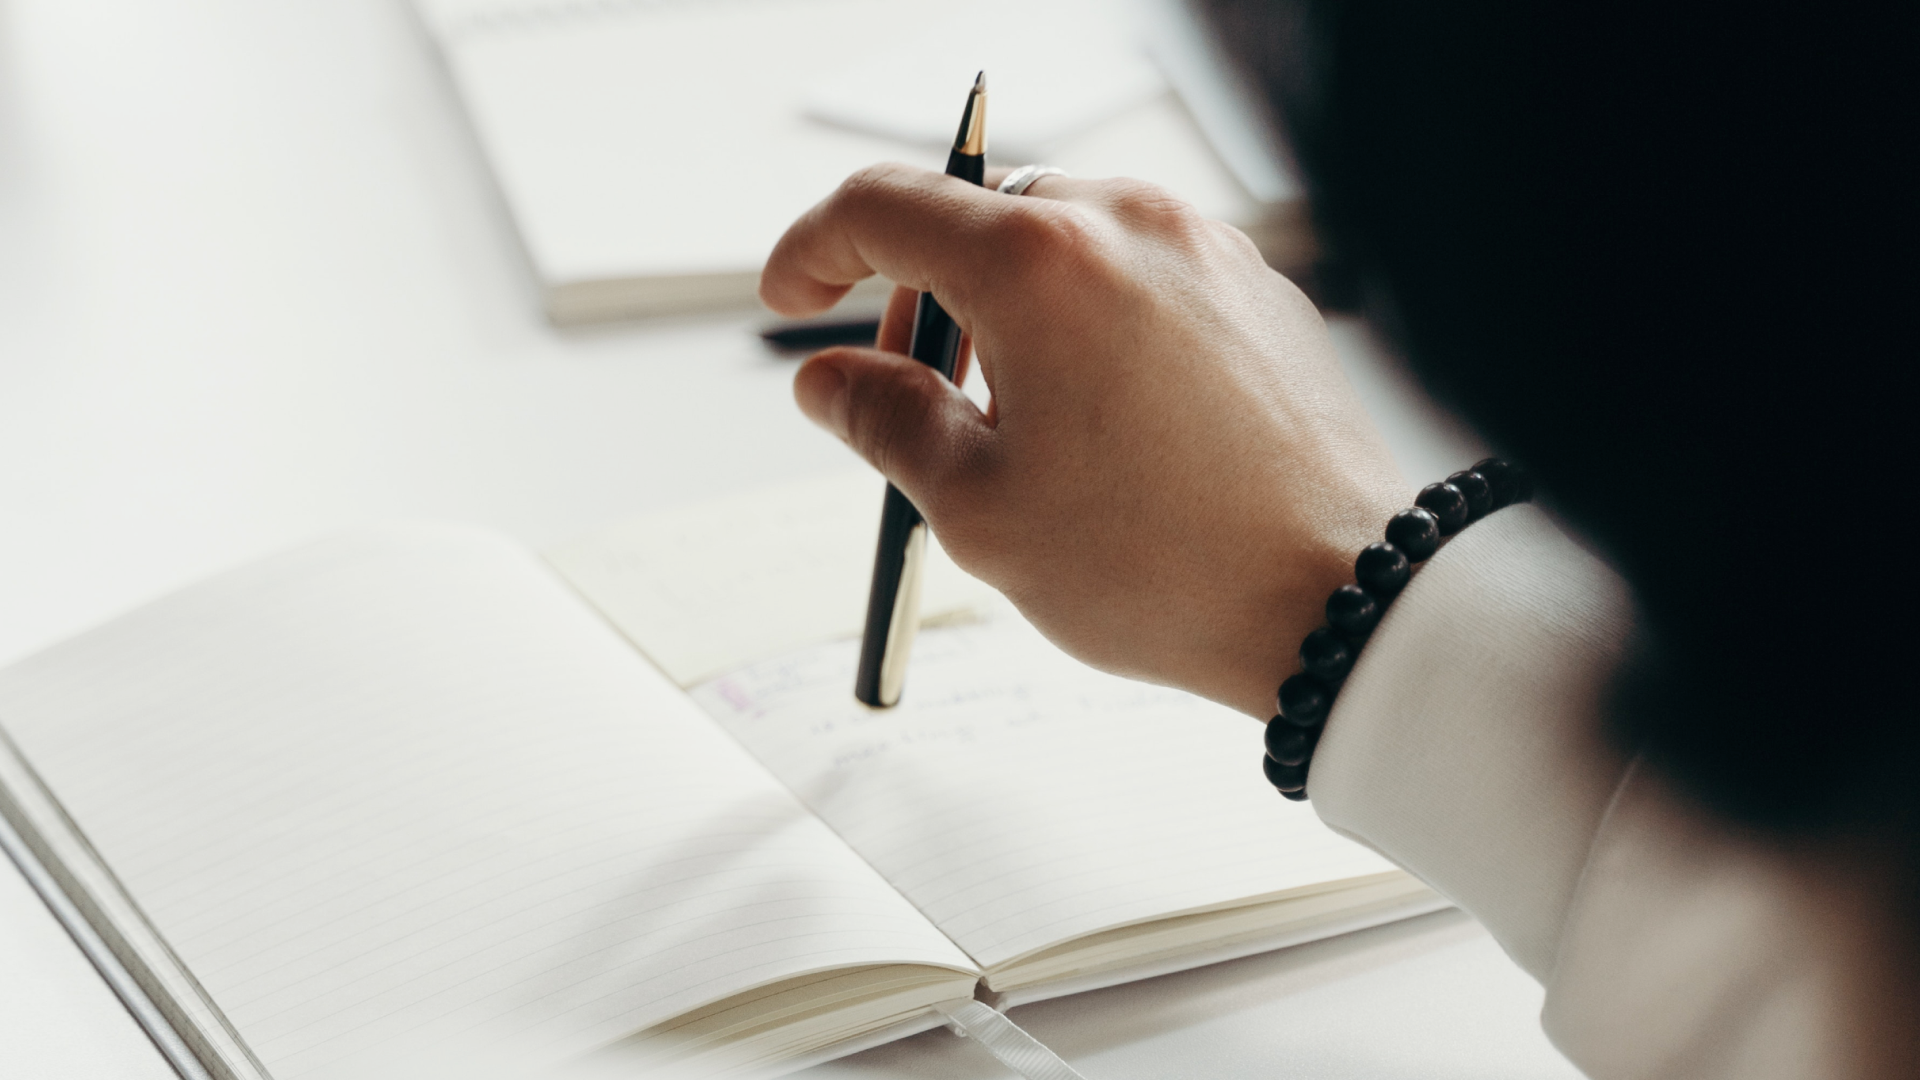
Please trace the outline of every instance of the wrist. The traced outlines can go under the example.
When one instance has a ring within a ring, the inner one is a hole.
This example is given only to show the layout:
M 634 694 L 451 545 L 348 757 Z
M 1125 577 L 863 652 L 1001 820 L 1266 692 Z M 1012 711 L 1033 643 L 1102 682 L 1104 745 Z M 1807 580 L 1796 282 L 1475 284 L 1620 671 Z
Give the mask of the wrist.
M 1220 689 L 1206 695 L 1264 722 L 1274 714 L 1278 682 L 1301 671 L 1299 648 L 1304 637 L 1324 622 L 1327 597 L 1340 586 L 1353 581 L 1354 561 L 1362 549 L 1379 538 L 1384 523 L 1409 501 L 1409 491 L 1396 476 L 1365 485 L 1354 484 L 1336 498 L 1323 501 L 1308 530 L 1299 530 L 1299 505 L 1280 507 L 1294 523 L 1291 541 L 1259 544 L 1257 560 L 1263 571 L 1253 588 L 1242 591 L 1233 617 L 1222 621 L 1218 655 L 1227 661 L 1215 675 Z M 1268 534 L 1281 539 L 1287 534 L 1275 528 Z
M 1268 780 L 1289 800 L 1305 801 L 1310 762 L 1332 705 L 1360 651 L 1385 612 L 1410 581 L 1414 567 L 1432 557 L 1444 541 L 1474 521 L 1505 506 L 1531 499 L 1531 484 L 1520 470 L 1499 459 L 1489 458 L 1422 489 L 1413 506 L 1390 516 L 1381 539 L 1363 547 L 1354 562 L 1352 579 L 1334 588 L 1324 605 L 1325 622 L 1303 638 L 1294 666 L 1298 670 L 1278 683 L 1273 718 L 1268 722 L 1263 767 Z

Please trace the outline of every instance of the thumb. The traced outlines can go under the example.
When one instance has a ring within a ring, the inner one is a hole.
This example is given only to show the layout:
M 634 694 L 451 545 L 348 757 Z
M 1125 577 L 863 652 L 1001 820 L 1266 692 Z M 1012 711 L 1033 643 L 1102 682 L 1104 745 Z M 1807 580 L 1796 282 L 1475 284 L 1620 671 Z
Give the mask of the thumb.
M 924 509 L 943 487 L 959 480 L 986 446 L 992 430 L 985 416 L 959 389 L 930 368 L 905 356 L 873 349 L 834 348 L 808 358 L 796 375 L 794 389 L 797 404 L 811 420 L 837 435 Z

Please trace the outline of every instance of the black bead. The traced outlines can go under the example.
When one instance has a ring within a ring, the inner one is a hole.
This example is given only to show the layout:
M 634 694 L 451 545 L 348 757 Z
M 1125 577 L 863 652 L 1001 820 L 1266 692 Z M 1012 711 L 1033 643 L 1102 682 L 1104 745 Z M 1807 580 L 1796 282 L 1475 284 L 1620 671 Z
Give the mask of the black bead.
M 1310 757 L 1317 742 L 1317 731 L 1306 731 L 1283 722 L 1277 717 L 1267 725 L 1265 741 L 1267 755 L 1280 764 L 1292 766 L 1304 765 Z
M 1467 524 L 1469 517 L 1468 504 L 1464 493 L 1450 483 L 1438 482 L 1424 487 L 1416 498 L 1416 505 L 1433 513 L 1438 521 L 1440 533 L 1444 536 L 1452 536 Z
M 1300 657 L 1304 671 L 1330 686 L 1336 686 L 1346 677 L 1355 659 L 1355 652 L 1347 641 L 1328 627 L 1320 627 L 1306 636 L 1300 650 Z
M 1390 600 L 1406 585 L 1410 576 L 1410 564 L 1408 558 L 1398 547 L 1386 542 L 1375 542 L 1362 550 L 1355 562 L 1355 576 L 1361 587 L 1383 601 Z
M 1314 728 L 1323 722 L 1331 706 L 1333 693 L 1327 685 L 1311 675 L 1301 673 L 1290 677 L 1282 683 L 1278 690 L 1276 703 L 1279 716 L 1298 728 Z
M 1441 535 L 1438 520 L 1432 512 L 1418 506 L 1398 512 L 1388 523 L 1385 535 L 1387 542 L 1400 549 L 1411 563 L 1423 562 L 1437 550 Z
M 1307 771 L 1303 766 L 1282 764 L 1269 757 L 1263 756 L 1263 766 L 1266 776 L 1271 783 L 1284 794 L 1304 791 Z
M 1326 618 L 1329 626 L 1352 640 L 1364 639 L 1371 632 L 1382 614 L 1382 605 L 1373 595 L 1357 585 L 1349 584 L 1338 587 L 1330 596 L 1326 605 Z
M 1472 471 L 1478 472 L 1487 478 L 1491 487 L 1495 509 L 1530 500 L 1532 496 L 1532 483 L 1530 477 L 1516 465 L 1498 458 L 1488 458 L 1474 465 Z
M 1300 802 L 1308 801 L 1308 796 L 1304 787 L 1297 791 L 1280 790 L 1280 793 L 1283 797 L 1291 801 Z
M 1493 508 L 1491 486 L 1484 476 L 1471 470 L 1464 470 L 1447 476 L 1447 482 L 1461 490 L 1467 501 L 1469 522 L 1475 521 L 1482 517 Z

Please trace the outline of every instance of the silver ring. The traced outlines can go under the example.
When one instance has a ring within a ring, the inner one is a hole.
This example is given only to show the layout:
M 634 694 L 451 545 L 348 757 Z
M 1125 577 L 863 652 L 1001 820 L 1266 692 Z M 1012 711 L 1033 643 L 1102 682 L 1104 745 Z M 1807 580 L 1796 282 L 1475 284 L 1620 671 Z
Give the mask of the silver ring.
M 1043 177 L 1057 175 L 1067 175 L 1064 170 L 1056 167 L 1030 164 L 1016 169 L 1003 180 L 997 188 L 998 192 L 1016 196 L 1023 195 L 1034 182 Z

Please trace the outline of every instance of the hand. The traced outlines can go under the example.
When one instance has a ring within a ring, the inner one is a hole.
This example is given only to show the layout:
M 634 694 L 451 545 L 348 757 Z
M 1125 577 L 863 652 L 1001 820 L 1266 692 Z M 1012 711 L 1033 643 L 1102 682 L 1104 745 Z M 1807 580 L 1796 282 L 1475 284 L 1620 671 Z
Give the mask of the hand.
M 1266 266 L 1248 238 L 1146 183 L 1045 177 L 1020 198 L 906 166 L 879 166 L 857 174 L 791 226 L 770 257 L 759 290 L 768 307 L 793 317 L 826 310 L 855 282 L 877 272 L 898 283 L 874 349 L 834 348 L 811 357 L 796 374 L 795 397 L 808 416 L 847 442 L 913 499 L 955 562 L 1005 593 L 1041 631 L 1071 654 L 1108 671 L 1188 689 L 1264 719 L 1273 713 L 1276 685 L 1297 669 L 1300 639 L 1321 622 L 1323 602 L 1410 494 L 1340 370 L 1320 315 L 1293 285 Z M 972 341 L 992 396 L 986 413 L 935 373 L 905 356 L 916 290 L 932 291 Z

